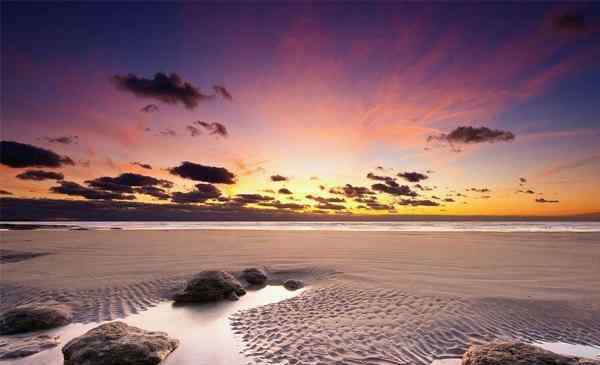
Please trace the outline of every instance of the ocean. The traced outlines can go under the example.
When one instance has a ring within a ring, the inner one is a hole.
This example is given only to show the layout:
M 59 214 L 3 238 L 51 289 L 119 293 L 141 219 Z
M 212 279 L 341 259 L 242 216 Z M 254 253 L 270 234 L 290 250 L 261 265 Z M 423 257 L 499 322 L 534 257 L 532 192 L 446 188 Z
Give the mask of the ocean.
M 61 229 L 72 229 L 76 227 L 94 230 L 108 230 L 112 229 L 135 230 L 266 230 L 289 231 L 369 231 L 376 232 L 380 231 L 417 232 L 600 232 L 600 222 L 517 221 L 421 221 L 399 222 L 359 222 L 355 221 L 319 222 L 286 222 L 214 221 L 191 222 L 155 221 L 122 221 L 100 222 L 80 221 L 58 222 L 7 222 L 0 222 L 4 225 L 17 224 L 47 226 L 52 229 L 57 229 L 55 225 L 66 225 Z

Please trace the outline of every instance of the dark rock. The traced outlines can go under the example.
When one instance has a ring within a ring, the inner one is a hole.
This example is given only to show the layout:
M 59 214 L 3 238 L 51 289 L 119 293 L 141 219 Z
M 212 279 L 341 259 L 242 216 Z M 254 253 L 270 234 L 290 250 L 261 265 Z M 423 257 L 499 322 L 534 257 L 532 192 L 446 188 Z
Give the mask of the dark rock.
M 169 337 L 165 332 L 150 332 L 118 321 L 103 324 L 68 342 L 62 349 L 65 365 L 157 365 L 179 346 L 179 341 Z
M 0 339 L 0 360 L 6 360 L 25 357 L 32 355 L 50 348 L 57 347 L 60 343 L 60 336 L 55 337 L 46 335 L 38 335 L 40 336 L 28 337 L 15 337 L 13 336 Z
M 195 302 L 212 302 L 226 299 L 235 300 L 246 293 L 239 281 L 230 273 L 222 271 L 205 271 L 197 274 L 188 282 L 184 291 L 175 295 L 174 299 L 176 303 Z
M 560 355 L 529 344 L 510 342 L 497 342 L 489 344 L 471 346 L 463 356 L 462 361 L 462 365 L 600 365 L 600 361 L 569 356 Z
M 0 334 L 14 334 L 47 329 L 65 325 L 71 322 L 72 317 L 71 310 L 68 306 L 62 305 L 27 305 L 17 307 L 0 314 Z
M 268 281 L 268 277 L 265 271 L 261 269 L 257 268 L 249 268 L 244 270 L 241 274 L 241 278 L 248 282 L 249 284 L 254 285 L 263 285 Z
M 305 286 L 303 282 L 299 280 L 289 279 L 290 280 L 286 280 L 283 285 L 286 289 L 291 290 L 297 290 Z

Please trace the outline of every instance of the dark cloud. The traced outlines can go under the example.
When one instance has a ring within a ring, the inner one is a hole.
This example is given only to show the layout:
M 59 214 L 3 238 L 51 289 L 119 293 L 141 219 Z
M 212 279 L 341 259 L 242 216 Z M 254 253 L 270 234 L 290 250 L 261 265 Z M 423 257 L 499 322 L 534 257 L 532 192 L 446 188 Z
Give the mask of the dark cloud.
M 219 198 L 221 196 L 221 192 L 214 185 L 208 184 L 201 184 L 196 184 L 196 190 L 189 192 L 174 192 L 171 196 L 171 201 L 178 203 L 196 203 L 205 202 L 206 200 Z
M 43 137 L 43 140 L 49 143 L 68 144 L 74 144 L 78 143 L 78 136 L 72 135 L 74 136 L 70 136 L 50 137 Z
M 223 137 L 227 137 L 228 136 L 228 132 L 226 128 L 223 124 L 216 122 L 195 121 L 197 122 L 192 123 L 202 127 L 211 135 L 215 135 Z
M 402 178 L 410 182 L 420 182 L 420 181 L 428 179 L 428 176 L 424 174 L 416 172 L 405 172 L 403 173 L 398 173 L 397 176 Z
M 160 204 L 132 201 L 106 200 L 69 200 L 47 199 L 22 199 L 5 197 L 0 200 L 0 206 L 2 210 L 2 218 L 6 220 L 62 220 L 66 219 L 104 221 L 110 220 L 133 221 L 153 220 L 172 221 L 188 221 L 211 220 L 216 221 L 231 220 L 238 221 L 249 220 L 253 221 L 262 220 L 278 221 L 287 220 L 306 220 L 313 221 L 322 217 L 316 214 L 308 212 L 295 212 L 294 206 L 280 209 L 271 209 L 247 207 L 217 203 L 193 204 L 165 203 Z
M 234 202 L 242 205 L 249 204 L 254 204 L 267 202 L 275 200 L 273 197 L 257 194 L 237 194 L 233 199 Z
M 301 210 L 305 208 L 306 208 L 306 206 L 301 204 L 293 203 L 283 203 L 279 201 L 275 201 L 271 202 L 262 202 L 257 204 L 264 207 L 270 207 L 279 209 L 294 210 Z
M 525 190 L 517 190 L 517 193 L 531 194 L 535 194 L 535 192 L 533 190 L 529 189 Z
M 390 204 L 383 204 L 379 202 L 375 201 L 369 201 L 365 202 L 367 208 L 374 210 L 385 210 L 389 211 L 394 209 L 394 206 Z
M 200 101 L 212 98 L 212 96 L 201 93 L 198 88 L 188 82 L 184 82 L 178 74 L 174 73 L 167 75 L 163 73 L 156 73 L 153 79 L 149 79 L 138 77 L 134 74 L 129 74 L 125 76 L 116 75 L 111 78 L 119 89 L 130 92 L 139 97 L 152 98 L 168 104 L 183 104 L 186 108 L 191 109 L 197 107 Z
M 137 187 L 133 189 L 135 193 L 142 194 L 154 197 L 160 200 L 166 200 L 170 198 L 172 196 L 164 190 L 156 186 L 140 186 L 142 187 Z
M 270 177 L 271 181 L 276 182 L 280 182 L 289 181 L 289 178 L 278 174 L 274 175 L 273 175 Z
M 403 199 L 398 202 L 399 205 L 408 206 L 427 206 L 431 207 L 441 205 L 438 203 L 427 199 L 423 200 L 407 199 Z
M 195 137 L 201 135 L 201 131 L 197 128 L 191 125 L 187 125 L 189 126 L 186 126 L 186 130 L 189 132 L 191 137 Z
M 149 104 L 140 109 L 140 111 L 148 113 L 154 113 L 159 111 L 159 107 L 157 105 L 153 104 Z
M 183 161 L 180 166 L 174 167 L 168 170 L 171 174 L 196 181 L 201 181 L 210 183 L 225 184 L 235 184 L 235 175 L 226 169 L 221 167 L 204 166 L 204 165 L 194 163 L 187 161 Z
M 4 190 L 0 189 L 0 195 L 14 195 L 11 192 Z
M 306 198 L 321 203 L 325 204 L 330 203 L 344 203 L 346 199 L 334 197 L 328 198 L 312 195 L 306 195 Z
M 101 177 L 91 180 L 85 181 L 86 184 L 98 190 L 108 191 L 120 193 L 127 193 L 131 194 L 135 192 L 132 186 L 120 184 L 114 182 L 114 178 L 110 177 Z
M 460 126 L 447 134 L 442 133 L 438 135 L 429 136 L 427 140 L 429 142 L 435 141 L 448 143 L 454 152 L 459 152 L 460 148 L 455 147 L 456 144 L 469 144 L 505 142 L 515 140 L 515 136 L 511 131 L 496 130 L 485 127 Z
M 520 183 L 525 183 L 527 182 L 526 178 L 522 177 L 519 178 Z
M 586 32 L 588 28 L 585 19 L 583 15 L 571 12 L 558 15 L 553 18 L 553 26 L 555 30 L 564 32 L 575 33 L 579 33 Z
M 175 131 L 169 128 L 159 132 L 160 134 L 161 135 L 170 137 L 174 137 L 178 134 Z
M 538 203 L 559 203 L 559 200 L 547 200 L 543 198 L 539 198 L 535 199 L 535 202 Z
M 36 170 L 29 170 L 16 176 L 18 178 L 24 180 L 32 180 L 36 181 L 49 180 L 64 180 L 64 174 L 50 171 Z
M 232 96 L 228 90 L 223 86 L 218 85 L 214 85 L 213 88 L 216 94 L 227 100 L 231 101 L 233 100 Z
M 101 177 L 91 180 L 86 181 L 86 184 L 94 188 L 107 191 L 126 193 L 132 193 L 136 191 L 132 187 L 139 187 L 156 186 L 164 188 L 171 188 L 174 184 L 169 181 L 155 178 L 150 176 L 133 173 L 124 173 L 116 177 Z
M 372 173 L 368 173 L 367 176 L 368 179 L 379 181 L 383 181 L 387 184 L 392 186 L 393 185 L 397 185 L 396 183 L 396 179 L 392 177 L 386 176 L 376 175 Z
M 14 168 L 35 167 L 44 167 L 55 168 L 67 165 L 75 165 L 72 159 L 66 156 L 61 156 L 52 151 L 31 145 L 10 141 L 0 141 L 0 163 Z
M 465 190 L 479 193 L 487 193 L 491 192 L 491 190 L 487 188 L 476 188 L 472 187 L 469 189 L 467 189 Z
M 281 194 L 288 195 L 292 195 L 293 193 L 289 189 L 285 188 L 282 188 L 278 190 L 278 193 Z
M 60 194 L 75 196 L 80 196 L 90 200 L 133 200 L 136 198 L 132 195 L 124 195 L 123 193 L 94 189 L 82 186 L 74 182 L 66 181 L 60 181 L 59 185 L 50 188 L 50 192 Z
M 392 186 L 384 184 L 379 183 L 377 184 L 373 184 L 371 187 L 372 190 L 385 193 L 396 196 L 410 196 L 412 197 L 417 196 L 417 193 L 411 190 L 408 186 L 404 185 Z
M 414 185 L 414 187 L 422 191 L 431 191 L 434 189 L 432 188 L 427 186 L 423 186 L 423 185 L 417 183 L 417 184 Z
M 346 207 L 342 205 L 338 204 L 328 203 L 320 203 L 316 205 L 315 208 L 321 210 L 342 210 L 346 209 Z
M 147 169 L 152 169 L 152 166 L 148 164 L 146 164 L 139 162 L 131 162 L 131 164 L 136 165 L 142 168 Z
M 376 202 L 377 200 L 376 196 L 372 195 L 368 196 L 365 196 L 352 199 L 356 202 L 361 203 Z
M 456 201 L 452 198 L 446 198 L 445 197 L 444 202 L 454 202 Z
M 354 186 L 350 184 L 346 184 L 345 186 L 341 187 L 334 187 L 329 190 L 330 193 L 340 195 L 344 195 L 349 198 L 361 197 L 365 195 L 371 195 L 376 194 L 370 190 L 366 187 Z

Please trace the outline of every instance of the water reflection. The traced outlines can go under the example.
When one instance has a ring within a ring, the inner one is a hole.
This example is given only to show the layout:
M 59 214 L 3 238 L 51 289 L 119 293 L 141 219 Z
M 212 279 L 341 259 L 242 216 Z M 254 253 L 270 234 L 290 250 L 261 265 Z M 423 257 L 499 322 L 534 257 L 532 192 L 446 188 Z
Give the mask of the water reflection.
M 249 361 L 240 353 L 242 346 L 240 339 L 234 336 L 229 323 L 229 316 L 238 311 L 277 302 L 297 295 L 303 290 L 289 291 L 280 286 L 268 286 L 258 290 L 249 290 L 247 294 L 238 301 L 234 302 L 223 302 L 197 305 L 175 306 L 170 302 L 163 303 L 139 314 L 133 315 L 121 320 L 128 324 L 148 330 L 166 332 L 172 337 L 180 339 L 180 346 L 162 364 L 167 365 L 211 364 L 216 365 L 244 365 Z M 59 329 L 41 332 L 42 333 L 61 336 L 62 344 L 57 347 L 26 358 L 0 363 L 19 365 L 63 365 L 63 358 L 60 348 L 70 340 L 97 326 L 98 322 L 89 324 L 72 324 Z

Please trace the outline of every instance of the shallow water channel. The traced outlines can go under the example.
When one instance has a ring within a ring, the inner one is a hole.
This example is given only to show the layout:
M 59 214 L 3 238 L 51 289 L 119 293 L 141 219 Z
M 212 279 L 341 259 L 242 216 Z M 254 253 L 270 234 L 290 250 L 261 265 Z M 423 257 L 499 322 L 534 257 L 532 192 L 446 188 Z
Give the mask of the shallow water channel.
M 303 290 L 289 291 L 281 286 L 268 286 L 256 291 L 250 290 L 238 301 L 194 305 L 174 306 L 172 302 L 162 303 L 145 311 L 119 320 L 126 323 L 146 330 L 167 332 L 171 337 L 180 339 L 180 346 L 161 364 L 170 365 L 208 364 L 215 365 L 243 365 L 248 363 L 248 359 L 240 353 L 243 345 L 241 341 L 232 331 L 229 320 L 229 316 L 240 310 L 248 309 L 284 300 L 298 295 Z M 61 350 L 62 346 L 72 339 L 99 325 L 99 323 L 89 323 L 87 324 L 73 324 L 53 330 L 39 332 L 35 334 L 46 334 L 54 336 L 61 336 L 61 345 L 34 355 L 20 359 L 0 362 L 0 364 L 29 365 L 63 365 L 63 358 Z

